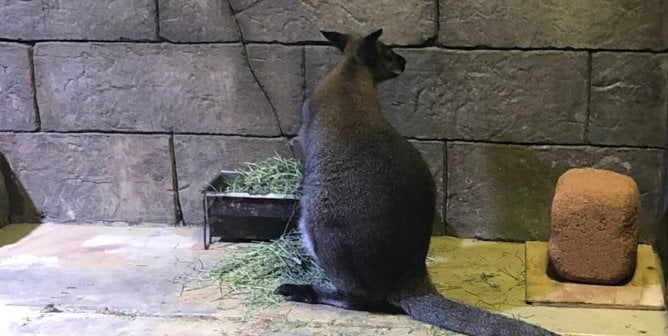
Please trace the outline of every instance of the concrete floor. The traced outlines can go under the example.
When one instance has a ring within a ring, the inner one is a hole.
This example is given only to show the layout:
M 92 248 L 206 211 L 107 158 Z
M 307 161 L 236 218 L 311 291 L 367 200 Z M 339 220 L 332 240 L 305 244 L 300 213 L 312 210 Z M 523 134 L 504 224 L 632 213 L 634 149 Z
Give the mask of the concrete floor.
M 63 225 L 45 224 L 41 225 L 12 225 L 0 230 L 0 335 L 290 335 L 369 335 L 402 336 L 453 335 L 403 317 L 345 311 L 329 307 L 286 303 L 277 307 L 261 310 L 248 310 L 238 299 L 220 299 L 218 287 L 198 280 L 206 269 L 219 262 L 230 248 L 230 244 L 216 244 L 212 250 L 202 250 L 199 228 L 191 228 Z M 434 241 L 429 265 L 439 289 L 444 295 L 489 309 L 515 315 L 564 335 L 668 335 L 665 312 L 540 307 L 524 305 L 523 266 L 524 256 L 522 244 L 480 242 L 450 238 L 438 238 Z

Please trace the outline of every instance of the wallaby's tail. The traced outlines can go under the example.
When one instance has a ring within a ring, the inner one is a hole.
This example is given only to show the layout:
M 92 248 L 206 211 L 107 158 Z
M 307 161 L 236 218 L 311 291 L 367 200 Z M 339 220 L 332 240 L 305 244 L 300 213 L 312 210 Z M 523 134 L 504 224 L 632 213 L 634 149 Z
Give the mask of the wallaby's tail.
M 452 301 L 445 298 L 437 293 L 434 292 L 399 298 L 398 302 L 403 310 L 414 319 L 449 330 L 473 336 L 530 336 L 559 335 L 542 328 L 518 320 Z

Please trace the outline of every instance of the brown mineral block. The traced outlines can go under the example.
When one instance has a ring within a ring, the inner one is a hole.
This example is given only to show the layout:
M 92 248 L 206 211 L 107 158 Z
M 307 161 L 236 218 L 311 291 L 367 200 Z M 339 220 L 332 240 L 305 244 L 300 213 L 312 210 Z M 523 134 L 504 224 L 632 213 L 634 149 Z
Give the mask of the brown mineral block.
M 557 273 L 566 280 L 578 282 L 601 284 L 616 284 L 630 277 L 634 272 L 636 263 L 639 226 L 639 190 L 634 180 L 628 176 L 605 170 L 586 168 L 570 169 L 560 177 L 557 184 L 551 210 L 551 232 L 549 242 L 549 257 Z

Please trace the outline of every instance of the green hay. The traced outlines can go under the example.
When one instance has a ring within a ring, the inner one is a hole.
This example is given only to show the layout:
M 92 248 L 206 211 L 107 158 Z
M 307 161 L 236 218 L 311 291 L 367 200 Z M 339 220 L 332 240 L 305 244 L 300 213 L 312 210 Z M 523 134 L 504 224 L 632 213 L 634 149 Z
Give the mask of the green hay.
M 277 240 L 269 242 L 262 242 L 242 247 L 237 251 L 221 265 L 212 270 L 212 276 L 219 281 L 221 288 L 221 293 L 234 297 L 240 297 L 249 308 L 265 308 L 284 302 L 281 297 L 273 293 L 274 289 L 281 283 L 330 285 L 322 270 L 312 259 L 303 247 L 301 237 L 294 230 Z
M 275 153 L 273 157 L 261 161 L 246 163 L 247 167 L 245 170 L 240 170 L 234 171 L 240 175 L 232 184 L 228 186 L 227 191 L 234 192 L 245 192 L 253 194 L 265 194 L 269 193 L 290 194 L 297 194 L 302 176 L 300 162 L 292 158 L 285 158 Z

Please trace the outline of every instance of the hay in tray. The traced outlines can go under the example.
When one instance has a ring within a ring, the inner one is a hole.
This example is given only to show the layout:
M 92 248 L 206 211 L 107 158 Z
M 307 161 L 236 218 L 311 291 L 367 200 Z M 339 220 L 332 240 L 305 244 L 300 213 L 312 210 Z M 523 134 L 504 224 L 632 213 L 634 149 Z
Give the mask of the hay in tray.
M 219 283 L 223 297 L 238 297 L 250 308 L 260 308 L 272 306 L 284 301 L 279 295 L 273 294 L 274 289 L 281 283 L 330 285 L 321 270 L 304 249 L 300 235 L 292 230 L 276 240 L 269 242 L 259 242 L 239 247 L 219 265 L 213 268 L 210 274 Z M 254 194 L 298 194 L 302 175 L 302 167 L 298 159 L 282 157 L 276 153 L 272 157 L 259 161 L 247 163 L 245 170 L 237 170 L 238 177 L 225 189 L 229 192 L 244 192 Z
M 321 268 L 316 264 L 303 247 L 300 235 L 296 231 L 291 231 L 276 240 L 269 242 L 261 242 L 241 247 L 236 251 L 220 265 L 212 270 L 212 276 L 219 281 L 223 297 L 236 297 L 240 299 L 250 308 L 264 308 L 273 306 L 285 301 L 281 297 L 273 293 L 274 289 L 281 283 L 331 285 L 325 276 Z
M 233 183 L 228 186 L 226 191 L 231 192 L 244 192 L 254 194 L 266 194 L 270 193 L 285 194 L 294 194 L 298 193 L 300 182 L 302 177 L 301 166 L 300 162 L 296 159 L 283 157 L 275 153 L 275 155 L 264 160 L 255 162 L 246 163 L 246 169 L 234 171 L 239 175 Z

